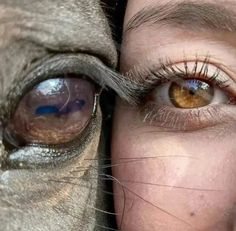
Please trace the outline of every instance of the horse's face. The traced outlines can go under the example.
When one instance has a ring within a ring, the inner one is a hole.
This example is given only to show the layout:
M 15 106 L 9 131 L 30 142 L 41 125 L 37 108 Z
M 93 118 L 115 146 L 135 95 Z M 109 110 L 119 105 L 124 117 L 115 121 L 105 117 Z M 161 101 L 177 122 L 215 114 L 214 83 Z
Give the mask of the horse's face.
M 27 230 L 96 230 L 105 223 L 97 217 L 98 211 L 94 208 L 99 207 L 98 172 L 98 151 L 101 129 L 101 110 L 96 104 L 97 96 L 99 89 L 90 80 L 102 83 L 109 79 L 107 68 L 103 63 L 114 67 L 116 63 L 116 52 L 111 38 L 108 24 L 100 5 L 99 0 L 74 1 L 52 0 L 0 0 L 0 116 L 1 120 L 0 127 L 1 134 L 0 149 L 0 230 L 10 231 Z

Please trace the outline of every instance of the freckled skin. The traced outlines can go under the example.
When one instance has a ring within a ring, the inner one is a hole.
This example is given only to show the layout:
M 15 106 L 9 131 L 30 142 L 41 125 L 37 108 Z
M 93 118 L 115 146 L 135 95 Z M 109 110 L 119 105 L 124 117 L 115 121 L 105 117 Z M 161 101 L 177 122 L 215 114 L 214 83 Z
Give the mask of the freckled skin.
M 19 1 L 11 0 L 0 0 L 0 99 L 0 117 L 2 122 L 8 119 L 6 108 L 12 108 L 7 96 L 10 88 L 21 78 L 51 55 L 64 53 L 83 54 L 87 53 L 100 59 L 109 67 L 115 67 L 117 59 L 116 51 L 111 36 L 110 29 L 99 0 L 74 1 L 50 0 L 23 0 Z M 97 211 L 93 208 L 103 209 L 101 181 L 98 184 L 98 168 L 92 167 L 100 165 L 98 151 L 99 146 L 102 153 L 103 148 L 100 139 L 102 118 L 100 109 L 98 106 L 97 114 L 85 143 L 79 145 L 77 156 L 66 162 L 50 168 L 10 169 L 0 169 L 0 231 L 29 231 L 66 230 L 70 231 L 77 230 L 85 231 L 100 230 L 99 226 L 106 226 L 107 222 L 101 212 Z M 1 139 L 0 144 L 0 163 L 4 162 L 8 154 Z M 16 89 L 14 94 L 19 95 L 23 94 Z M 0 136 L 3 130 L 0 125 Z M 36 154 L 33 150 L 29 153 Z

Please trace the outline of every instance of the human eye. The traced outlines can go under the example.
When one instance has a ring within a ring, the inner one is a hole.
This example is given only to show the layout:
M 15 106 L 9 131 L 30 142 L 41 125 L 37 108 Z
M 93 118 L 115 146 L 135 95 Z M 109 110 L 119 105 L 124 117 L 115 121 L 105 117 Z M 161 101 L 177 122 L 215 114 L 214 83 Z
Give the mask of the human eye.
M 141 112 L 145 122 L 170 130 L 178 130 L 182 131 L 197 130 L 203 128 L 210 127 L 228 121 L 233 121 L 232 111 L 232 107 L 235 103 L 235 84 L 229 74 L 218 64 L 214 64 L 208 57 L 203 60 L 186 60 L 175 63 L 162 63 L 159 68 L 149 70 L 146 74 L 146 80 L 152 87 L 142 102 Z

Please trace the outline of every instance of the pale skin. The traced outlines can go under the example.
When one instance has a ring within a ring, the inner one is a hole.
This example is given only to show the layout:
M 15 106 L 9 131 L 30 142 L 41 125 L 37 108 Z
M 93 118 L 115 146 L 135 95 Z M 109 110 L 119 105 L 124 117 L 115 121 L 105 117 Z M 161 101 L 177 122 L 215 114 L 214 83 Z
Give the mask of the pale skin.
M 231 231 L 236 230 L 236 217 L 235 213 L 236 191 L 235 182 L 236 171 L 235 166 L 236 162 L 235 129 L 236 122 L 235 105 L 230 105 L 226 97 L 227 87 L 223 89 L 219 87 L 214 99 L 215 109 L 208 114 L 211 103 L 201 108 L 195 109 L 180 109 L 170 104 L 165 93 L 165 84 L 160 88 L 158 84 L 149 94 L 156 94 L 160 98 L 154 98 L 154 104 L 149 111 L 154 108 L 159 107 L 155 116 L 150 118 L 140 110 L 141 106 L 130 106 L 118 98 L 113 129 L 112 156 L 114 165 L 113 174 L 119 183 L 114 184 L 115 201 L 118 225 L 122 231 L 188 231 L 192 230 L 213 231 Z M 145 8 L 152 6 L 157 9 L 168 8 L 170 3 L 175 5 L 182 12 L 181 0 L 162 1 L 152 0 L 129 0 L 126 13 L 124 28 L 124 36 L 121 55 L 121 72 L 128 77 L 140 82 L 135 70 L 147 70 L 150 65 L 160 68 L 159 61 L 166 62 L 171 66 L 178 64 L 178 68 L 183 69 L 186 63 L 192 71 L 197 58 L 197 63 L 208 62 L 208 73 L 217 66 L 222 70 L 220 75 L 229 80 L 230 97 L 235 98 L 236 94 L 235 88 L 236 74 L 235 60 L 236 56 L 235 39 L 235 29 L 227 26 L 221 29 L 212 27 L 208 28 L 204 24 L 208 19 L 196 25 L 200 12 L 196 18 L 191 18 L 194 12 L 188 12 L 194 25 L 190 26 L 186 25 L 185 18 L 177 15 L 182 23 L 170 23 L 173 18 L 167 22 L 166 18 L 161 21 L 144 23 L 126 31 L 132 17 Z M 205 3 L 210 3 L 231 11 L 233 21 L 236 13 L 236 1 L 206 1 L 196 1 L 198 6 Z M 190 118 L 184 115 L 192 110 Z M 201 118 L 193 115 L 200 115 L 205 114 Z M 193 3 L 193 1 L 186 1 L 183 3 Z M 167 103 L 169 107 L 163 111 Z M 141 104 L 149 102 L 150 98 Z M 206 110 L 203 114 L 202 110 Z

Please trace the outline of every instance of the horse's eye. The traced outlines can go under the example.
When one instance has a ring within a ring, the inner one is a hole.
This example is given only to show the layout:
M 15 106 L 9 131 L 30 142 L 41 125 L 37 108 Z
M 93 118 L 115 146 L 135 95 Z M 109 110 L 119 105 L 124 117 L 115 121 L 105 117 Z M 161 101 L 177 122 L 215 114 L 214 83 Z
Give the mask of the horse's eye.
M 71 141 L 81 134 L 81 133 L 89 122 L 92 116 L 94 108 L 95 92 L 95 88 L 92 83 L 83 79 L 67 77 L 69 78 L 58 78 L 50 79 L 40 83 L 36 86 L 22 98 L 17 108 L 9 126 L 9 130 L 13 133 L 15 137 L 19 137 L 21 141 L 27 144 L 42 144 L 51 145 L 65 143 Z

